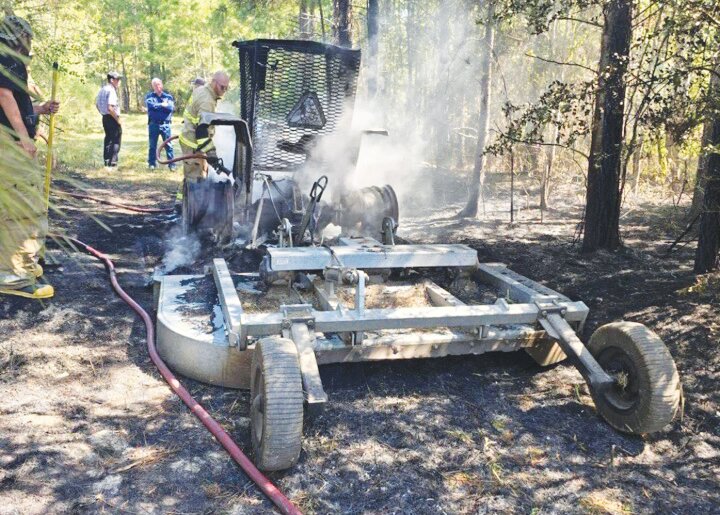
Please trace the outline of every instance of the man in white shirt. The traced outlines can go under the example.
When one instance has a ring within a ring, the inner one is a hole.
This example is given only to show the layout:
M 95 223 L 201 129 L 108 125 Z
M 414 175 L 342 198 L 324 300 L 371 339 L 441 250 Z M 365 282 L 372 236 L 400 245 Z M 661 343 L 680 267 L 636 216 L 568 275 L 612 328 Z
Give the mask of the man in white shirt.
M 120 149 L 122 134 L 122 126 L 120 118 L 120 108 L 117 90 L 120 80 L 122 76 L 114 70 L 107 74 L 108 83 L 102 87 L 96 98 L 96 108 L 102 116 L 102 122 L 105 133 L 104 144 L 104 163 L 106 167 L 113 167 L 117 166 L 118 156 Z

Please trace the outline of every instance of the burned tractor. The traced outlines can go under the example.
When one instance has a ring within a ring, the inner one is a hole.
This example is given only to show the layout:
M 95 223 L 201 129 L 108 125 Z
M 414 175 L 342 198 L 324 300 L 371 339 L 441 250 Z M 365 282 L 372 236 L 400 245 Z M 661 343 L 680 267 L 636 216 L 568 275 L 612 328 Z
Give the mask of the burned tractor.
M 368 130 L 353 132 L 350 125 L 360 64 L 360 51 L 306 41 L 255 40 L 233 43 L 239 50 L 240 72 L 240 117 L 223 113 L 202 113 L 199 124 L 215 127 L 216 133 L 226 131 L 221 143 L 216 136 L 217 157 L 198 154 L 177 159 L 198 158 L 207 160 L 210 166 L 208 180 L 188 181 L 184 184 L 183 222 L 187 231 L 209 231 L 219 243 L 239 242 L 251 249 L 267 243 L 294 246 L 313 243 L 323 227 L 332 224 L 342 227 L 346 235 L 385 235 L 385 239 L 392 239 L 398 223 L 399 211 L 397 198 L 391 186 L 386 185 L 354 190 L 344 190 L 343 175 L 351 174 L 356 163 L 362 136 L 387 136 L 386 130 Z M 326 137 L 342 134 L 347 169 L 339 171 L 323 160 L 322 152 L 316 151 Z M 334 181 L 334 203 L 323 198 L 329 179 L 321 172 L 329 167 Z M 319 175 L 313 183 L 312 172 Z
M 479 263 L 476 251 L 462 244 L 403 244 L 396 236 L 400 208 L 390 185 L 342 192 L 335 202 L 325 203 L 323 193 L 329 186 L 328 177 L 319 177 L 304 195 L 300 179 L 312 161 L 314 148 L 349 123 L 360 61 L 360 52 L 312 42 L 261 40 L 235 43 L 240 55 L 241 118 L 215 114 L 207 123 L 234 126 L 235 147 L 222 162 L 234 161 L 226 170 L 233 181 L 219 188 L 213 202 L 227 201 L 232 208 L 190 210 L 226 214 L 214 221 L 240 239 L 247 252 L 261 253 L 260 267 L 251 271 L 235 269 L 223 258 L 214 259 L 208 273 L 159 277 L 157 339 L 158 350 L 167 364 L 184 375 L 215 385 L 250 389 L 250 431 L 257 466 L 267 471 L 292 467 L 299 459 L 305 408 L 318 408 L 328 401 L 318 367 L 330 363 L 443 357 L 525 349 L 543 367 L 568 358 L 587 381 L 599 413 L 616 430 L 633 433 L 657 432 L 673 420 L 680 408 L 680 383 L 673 359 L 660 338 L 639 323 L 618 322 L 599 327 L 586 346 L 579 338 L 589 312 L 586 305 L 512 271 L 499 263 Z M 337 239 L 319 241 L 317 234 L 330 222 L 343 228 Z M 468 284 L 482 294 L 467 296 Z M 202 215 L 191 223 L 204 223 Z

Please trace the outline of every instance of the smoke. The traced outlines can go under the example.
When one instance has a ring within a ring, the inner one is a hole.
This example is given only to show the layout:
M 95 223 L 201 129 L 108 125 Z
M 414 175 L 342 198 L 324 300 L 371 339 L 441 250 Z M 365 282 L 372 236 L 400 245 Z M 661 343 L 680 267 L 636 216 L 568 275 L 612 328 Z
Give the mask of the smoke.
M 188 267 L 194 263 L 200 255 L 201 249 L 201 244 L 197 236 L 193 233 L 188 234 L 184 234 L 181 226 L 174 226 L 168 233 L 165 242 L 166 253 L 158 270 L 159 275 L 164 275 L 182 267 Z
M 236 136 L 234 128 L 231 126 L 220 125 L 215 127 L 215 132 L 213 138 L 213 142 L 216 148 L 218 157 L 223 160 L 223 166 L 231 171 L 234 165 Z M 218 103 L 216 110 L 217 113 L 225 113 L 238 116 L 238 107 L 231 102 L 223 100 Z M 233 182 L 233 179 L 225 174 L 217 171 L 210 165 L 208 172 L 208 179 L 212 182 L 223 182 L 228 181 Z
M 313 181 L 325 174 L 330 180 L 324 200 L 336 202 L 341 194 L 361 187 L 390 185 L 396 192 L 400 205 L 401 225 L 403 215 L 421 213 L 437 205 L 440 199 L 451 202 L 466 200 L 467 188 L 453 187 L 463 198 L 450 199 L 440 194 L 450 180 L 462 184 L 471 168 L 477 140 L 479 71 L 482 27 L 477 24 L 477 8 L 462 0 L 454 0 L 430 5 L 421 12 L 425 19 L 415 18 L 419 13 L 403 15 L 392 9 L 383 10 L 380 22 L 379 52 L 374 64 L 363 44 L 363 63 L 351 120 L 344 120 L 337 126 L 346 128 L 318 139 L 303 172 L 297 178 L 303 192 L 308 193 Z M 361 133 L 369 129 L 387 129 L 388 135 Z M 368 84 L 377 84 L 377 93 L 371 94 L 367 89 Z
M 342 195 L 348 192 L 369 186 L 391 185 L 398 196 L 401 206 L 409 203 L 407 199 L 429 198 L 431 193 L 428 185 L 418 181 L 418 173 L 423 165 L 422 140 L 409 131 L 389 132 L 378 120 L 382 119 L 382 109 L 377 102 L 372 110 L 359 98 L 354 109 L 350 106 L 346 109 L 347 119 L 339 121 L 336 132 L 319 137 L 309 150 L 309 155 L 304 167 L 294 176 L 302 192 L 308 193 L 314 181 L 324 175 L 328 177 L 328 186 L 322 200 L 336 204 Z

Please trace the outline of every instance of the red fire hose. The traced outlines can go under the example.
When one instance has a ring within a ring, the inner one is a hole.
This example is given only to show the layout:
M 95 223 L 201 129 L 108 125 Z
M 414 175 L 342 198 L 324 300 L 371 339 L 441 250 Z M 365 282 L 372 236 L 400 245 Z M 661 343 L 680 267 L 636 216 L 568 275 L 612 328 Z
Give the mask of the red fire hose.
M 162 160 L 160 156 L 162 150 L 170 143 L 174 140 L 178 139 L 178 136 L 173 136 L 165 140 L 158 147 L 156 153 L 156 158 L 157 162 L 163 165 L 173 164 L 174 163 L 190 159 L 207 159 L 207 155 L 201 152 L 192 154 L 182 155 L 179 156 L 170 160 Z
M 55 190 L 60 194 L 69 196 L 75 198 L 89 200 L 135 212 L 153 214 L 171 213 L 175 210 L 172 208 L 141 208 L 121 203 L 114 202 L 88 195 L 74 193 L 61 190 Z
M 110 276 L 110 280 L 115 291 L 142 319 L 145 324 L 147 335 L 146 339 L 148 351 L 151 359 L 171 388 L 183 401 L 194 415 L 202 422 L 250 478 L 260 489 L 278 508 L 284 514 L 300 515 L 302 513 L 277 488 L 270 480 L 261 473 L 240 449 L 230 436 L 190 394 L 166 365 L 157 352 L 154 339 L 155 332 L 153 323 L 147 312 L 124 291 L 118 282 L 114 265 L 108 256 L 98 251 L 92 247 L 74 238 L 66 239 L 104 262 Z

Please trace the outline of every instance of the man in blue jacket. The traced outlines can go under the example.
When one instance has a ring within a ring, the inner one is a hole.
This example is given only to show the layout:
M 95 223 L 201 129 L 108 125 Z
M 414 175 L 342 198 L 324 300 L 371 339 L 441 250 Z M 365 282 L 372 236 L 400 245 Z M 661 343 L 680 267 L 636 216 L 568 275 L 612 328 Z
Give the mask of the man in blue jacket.
M 171 132 L 172 116 L 175 106 L 173 95 L 163 91 L 163 82 L 158 78 L 153 78 L 151 84 L 153 91 L 149 92 L 145 97 L 145 103 L 147 108 L 148 120 L 149 142 L 148 165 L 150 169 L 156 169 L 156 157 L 158 136 L 162 137 L 163 142 L 171 137 Z M 172 144 L 171 143 L 165 146 L 167 160 L 172 160 L 174 156 Z M 169 169 L 175 169 L 176 165 L 170 164 Z

